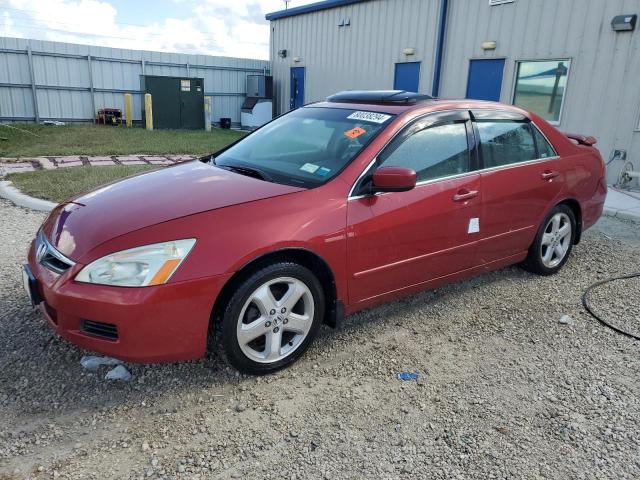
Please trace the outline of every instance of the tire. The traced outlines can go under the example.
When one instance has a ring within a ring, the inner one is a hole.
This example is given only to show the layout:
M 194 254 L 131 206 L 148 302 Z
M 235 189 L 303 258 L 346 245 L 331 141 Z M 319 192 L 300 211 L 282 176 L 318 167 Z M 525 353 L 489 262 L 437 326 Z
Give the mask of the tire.
M 318 280 L 310 270 L 298 264 L 290 262 L 280 262 L 262 268 L 249 275 L 239 286 L 224 309 L 220 324 L 216 329 L 219 336 L 219 341 L 230 364 L 242 373 L 259 375 L 271 373 L 290 365 L 302 356 L 314 339 L 321 325 L 325 310 L 323 290 Z
M 576 234 L 576 220 L 572 209 L 566 205 L 561 204 L 555 206 L 546 216 L 539 228 L 534 241 L 529 250 L 527 258 L 522 265 L 527 270 L 540 275 L 551 275 L 557 273 L 567 261 L 572 250 Z

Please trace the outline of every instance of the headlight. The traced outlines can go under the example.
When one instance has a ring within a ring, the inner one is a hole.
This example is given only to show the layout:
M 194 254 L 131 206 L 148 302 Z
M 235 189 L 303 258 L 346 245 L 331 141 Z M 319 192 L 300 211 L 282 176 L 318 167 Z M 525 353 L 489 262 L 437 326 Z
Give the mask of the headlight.
M 79 282 L 128 287 L 138 287 L 165 284 L 189 253 L 197 241 L 194 239 L 183 239 L 138 247 L 114 253 L 101 258 L 84 267 L 74 279 Z

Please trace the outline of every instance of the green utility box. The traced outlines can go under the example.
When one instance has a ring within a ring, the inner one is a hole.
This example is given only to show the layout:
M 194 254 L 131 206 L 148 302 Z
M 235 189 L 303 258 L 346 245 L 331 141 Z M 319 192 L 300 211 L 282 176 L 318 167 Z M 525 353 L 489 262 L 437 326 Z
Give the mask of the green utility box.
M 157 129 L 204 129 L 204 78 L 193 78 L 141 75 L 141 90 L 152 95 L 153 126 Z M 144 124 L 145 117 L 144 105 L 142 115 Z

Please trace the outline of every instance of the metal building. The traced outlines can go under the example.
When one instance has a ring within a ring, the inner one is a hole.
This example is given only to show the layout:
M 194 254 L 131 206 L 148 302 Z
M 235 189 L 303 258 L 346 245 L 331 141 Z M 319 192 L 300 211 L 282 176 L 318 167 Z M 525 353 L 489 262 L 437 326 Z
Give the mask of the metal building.
M 0 37 L 0 121 L 38 121 L 43 120 L 92 121 L 100 107 L 112 107 L 124 109 L 124 93 L 133 93 L 133 109 L 135 122 L 141 120 L 142 104 L 141 75 L 198 78 L 204 79 L 204 94 L 213 97 L 212 121 L 217 121 L 222 117 L 231 118 L 233 123 L 239 123 L 241 106 L 245 96 L 247 75 L 268 72 L 270 62 L 250 59 L 133 50 L 45 41 Z
M 310 5 L 272 13 L 266 17 L 271 23 L 271 60 L 278 113 L 324 98 L 337 91 L 349 89 L 398 89 L 414 90 L 443 97 L 487 99 L 516 104 L 540 114 L 562 130 L 595 135 L 604 158 L 612 160 L 608 168 L 608 182 L 615 183 L 625 163 L 632 162 L 640 170 L 640 28 L 636 26 L 640 0 L 327 0 Z

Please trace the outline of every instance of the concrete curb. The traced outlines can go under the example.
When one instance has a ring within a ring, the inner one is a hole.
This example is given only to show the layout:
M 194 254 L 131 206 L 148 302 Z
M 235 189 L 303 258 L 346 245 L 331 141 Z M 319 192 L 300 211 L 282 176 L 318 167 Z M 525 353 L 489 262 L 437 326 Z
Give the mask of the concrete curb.
M 640 223 L 640 215 L 628 211 L 611 208 L 604 208 L 603 215 L 610 217 L 624 220 L 629 221 L 636 223 Z
M 35 210 L 47 212 L 51 211 L 57 204 L 52 202 L 32 197 L 22 193 L 18 189 L 13 186 L 12 182 L 8 181 L 0 181 L 0 196 L 19 206 Z

